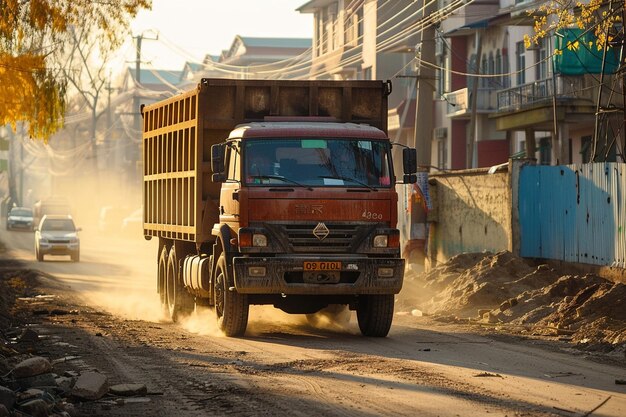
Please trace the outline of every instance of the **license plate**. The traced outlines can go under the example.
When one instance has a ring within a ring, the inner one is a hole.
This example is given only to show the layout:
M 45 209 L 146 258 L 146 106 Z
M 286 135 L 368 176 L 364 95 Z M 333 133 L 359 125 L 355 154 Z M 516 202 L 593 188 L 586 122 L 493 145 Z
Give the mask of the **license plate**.
M 342 263 L 339 261 L 305 261 L 303 267 L 304 271 L 339 271 L 342 267 Z

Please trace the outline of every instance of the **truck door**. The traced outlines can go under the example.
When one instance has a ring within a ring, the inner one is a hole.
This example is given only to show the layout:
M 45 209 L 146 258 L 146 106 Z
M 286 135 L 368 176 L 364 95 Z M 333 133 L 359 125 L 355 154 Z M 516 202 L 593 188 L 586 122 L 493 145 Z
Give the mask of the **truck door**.
M 232 141 L 226 146 L 225 157 L 225 166 L 226 180 L 222 185 L 220 195 L 220 223 L 228 225 L 232 230 L 237 231 L 239 227 L 239 217 L 240 207 L 236 195 L 240 188 L 241 170 L 240 166 L 241 162 L 239 143 L 238 141 Z

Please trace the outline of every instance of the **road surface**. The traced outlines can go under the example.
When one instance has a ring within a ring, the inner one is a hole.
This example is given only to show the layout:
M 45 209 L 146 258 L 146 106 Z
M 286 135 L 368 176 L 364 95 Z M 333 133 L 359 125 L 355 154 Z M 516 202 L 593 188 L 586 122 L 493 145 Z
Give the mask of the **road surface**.
M 387 339 L 361 337 L 354 316 L 347 325 L 309 325 L 303 316 L 288 315 L 269 307 L 251 306 L 250 323 L 245 338 L 225 338 L 217 331 L 211 310 L 197 311 L 181 324 L 172 324 L 163 319 L 154 285 L 156 242 L 133 238 L 103 237 L 87 227 L 81 235 L 81 263 L 71 263 L 68 257 L 48 257 L 44 263 L 35 262 L 33 233 L 0 230 L 0 238 L 9 248 L 7 255 L 47 274 L 50 290 L 77 297 L 73 302 L 80 306 L 81 314 L 62 316 L 40 325 L 40 331 L 49 333 L 51 340 L 72 340 L 57 352 L 50 346 L 51 353 L 81 356 L 80 366 L 101 369 L 113 383 L 144 382 L 153 395 L 119 406 L 100 401 L 87 406 L 94 415 L 113 416 L 130 415 L 193 416 L 216 415 L 361 416 L 626 416 L 626 386 L 614 382 L 626 378 L 624 360 L 597 362 L 557 341 L 542 338 L 526 339 L 491 333 L 478 327 L 451 325 L 397 311 L 393 326 Z M 58 279 L 63 285 L 51 285 Z

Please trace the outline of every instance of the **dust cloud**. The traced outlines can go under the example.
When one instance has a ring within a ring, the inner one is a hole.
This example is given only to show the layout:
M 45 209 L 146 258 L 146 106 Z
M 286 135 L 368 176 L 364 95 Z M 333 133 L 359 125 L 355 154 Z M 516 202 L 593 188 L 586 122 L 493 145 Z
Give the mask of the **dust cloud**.
M 179 323 L 181 327 L 190 332 L 195 334 L 218 337 L 225 337 L 223 333 L 218 329 L 215 314 L 211 308 L 197 306 L 190 316 L 182 317 Z

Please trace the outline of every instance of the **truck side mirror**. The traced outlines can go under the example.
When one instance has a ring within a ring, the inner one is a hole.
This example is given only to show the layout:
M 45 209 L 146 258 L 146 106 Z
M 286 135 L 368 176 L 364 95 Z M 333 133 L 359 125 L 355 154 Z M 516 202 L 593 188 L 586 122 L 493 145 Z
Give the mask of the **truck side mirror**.
M 417 172 L 417 158 L 416 149 L 412 148 L 403 148 L 403 169 L 405 174 L 413 174 Z
M 417 182 L 417 176 L 414 174 L 404 174 L 403 179 L 403 183 L 406 184 L 413 184 Z
M 211 158 L 212 180 L 214 182 L 225 182 L 224 168 L 225 144 L 216 144 L 211 146 Z

